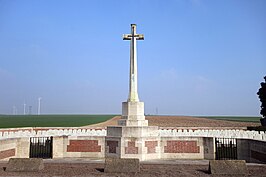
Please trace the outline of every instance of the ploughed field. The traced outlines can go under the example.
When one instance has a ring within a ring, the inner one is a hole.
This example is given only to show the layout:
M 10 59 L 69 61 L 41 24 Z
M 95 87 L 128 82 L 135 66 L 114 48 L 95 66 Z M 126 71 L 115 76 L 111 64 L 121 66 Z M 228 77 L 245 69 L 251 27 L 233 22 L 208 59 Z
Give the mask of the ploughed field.
M 149 121 L 149 125 L 157 125 L 163 127 L 241 127 L 254 126 L 258 126 L 261 124 L 258 122 L 248 122 L 238 121 L 233 117 L 227 117 L 227 119 L 220 120 L 220 119 L 208 117 L 207 118 L 199 117 L 179 116 L 158 116 L 160 117 L 154 116 L 146 116 Z
M 212 117 L 205 118 L 201 117 L 181 116 L 146 116 L 146 118 L 149 122 L 150 127 L 151 126 L 170 127 L 241 127 L 254 126 L 258 126 L 260 125 L 258 117 L 252 117 L 248 119 L 247 117 L 240 117 L 243 118 L 239 121 L 238 122 L 236 117 L 227 117 L 227 119 L 226 120 L 224 116 L 220 121 L 219 117 L 212 118 Z M 88 126 L 104 127 L 113 125 L 117 125 L 117 121 L 122 116 L 117 116 L 107 121 L 96 124 L 90 125 Z M 243 120 L 249 120 L 248 122 L 244 122 Z

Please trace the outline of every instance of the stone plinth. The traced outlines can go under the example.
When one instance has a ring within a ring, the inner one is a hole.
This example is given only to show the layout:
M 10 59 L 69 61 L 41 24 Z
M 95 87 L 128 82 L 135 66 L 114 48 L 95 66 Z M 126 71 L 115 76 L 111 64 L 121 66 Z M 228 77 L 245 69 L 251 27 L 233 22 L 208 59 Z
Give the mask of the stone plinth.
M 43 159 L 37 158 L 12 158 L 10 159 L 9 160 L 8 165 L 6 169 L 7 172 L 30 172 L 39 171 L 43 169 L 44 169 Z
M 159 130 L 157 126 L 113 126 L 111 127 L 107 127 L 107 134 L 105 142 L 106 151 L 105 152 L 105 157 L 107 158 L 111 157 L 112 158 L 136 158 L 140 160 L 140 161 L 152 159 L 160 159 L 160 143 Z
M 129 127 L 123 126 L 108 126 L 107 129 L 107 136 L 110 137 L 158 137 L 159 135 L 159 130 L 157 126 L 127 126 Z
M 135 173 L 140 172 L 140 166 L 139 159 L 128 159 L 110 158 L 106 158 L 105 161 L 105 165 L 104 172 L 111 173 L 133 173 L 131 172 Z
M 122 116 L 120 120 L 118 121 L 118 125 L 125 126 L 148 126 L 148 120 L 145 120 L 144 111 L 144 102 L 123 102 L 122 105 Z
M 246 164 L 247 163 L 243 160 L 210 160 L 209 163 L 209 172 L 213 175 L 225 175 L 246 176 L 248 172 Z

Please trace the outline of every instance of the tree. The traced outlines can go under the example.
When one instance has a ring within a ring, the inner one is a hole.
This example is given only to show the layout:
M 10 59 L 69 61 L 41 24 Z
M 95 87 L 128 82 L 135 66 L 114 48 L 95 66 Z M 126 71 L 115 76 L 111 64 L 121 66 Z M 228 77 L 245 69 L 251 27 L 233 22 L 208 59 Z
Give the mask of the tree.
M 264 78 L 265 82 L 261 82 L 261 87 L 257 93 L 258 96 L 261 102 L 261 109 L 260 113 L 262 116 L 261 122 L 262 126 L 266 126 L 266 75 Z

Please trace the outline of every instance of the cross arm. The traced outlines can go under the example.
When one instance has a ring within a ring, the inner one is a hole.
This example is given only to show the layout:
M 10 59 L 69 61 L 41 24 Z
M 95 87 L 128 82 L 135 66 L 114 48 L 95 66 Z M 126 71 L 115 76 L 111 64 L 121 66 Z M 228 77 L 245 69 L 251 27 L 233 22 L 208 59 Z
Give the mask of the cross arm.
M 123 40 L 131 40 L 132 38 L 132 34 L 123 34 Z M 135 40 L 144 40 L 144 35 L 142 34 L 136 34 L 133 36 L 137 39 Z
M 135 35 L 137 40 L 144 40 L 144 35 L 142 34 L 139 34 Z
M 132 36 L 131 34 L 123 34 L 123 40 L 131 40 Z

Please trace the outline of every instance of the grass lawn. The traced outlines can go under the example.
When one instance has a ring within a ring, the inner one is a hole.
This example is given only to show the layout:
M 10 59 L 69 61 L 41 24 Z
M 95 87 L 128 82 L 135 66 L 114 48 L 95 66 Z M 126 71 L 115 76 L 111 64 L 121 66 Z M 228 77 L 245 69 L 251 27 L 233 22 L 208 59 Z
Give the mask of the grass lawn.
M 262 117 L 247 117 L 231 116 L 196 116 L 199 117 L 212 119 L 225 120 L 235 121 L 244 122 L 255 122 L 259 123 L 260 122 L 260 118 Z
M 112 118 L 117 115 L 0 115 L 0 128 L 6 128 L 27 127 L 76 127 L 103 122 L 108 120 Z

